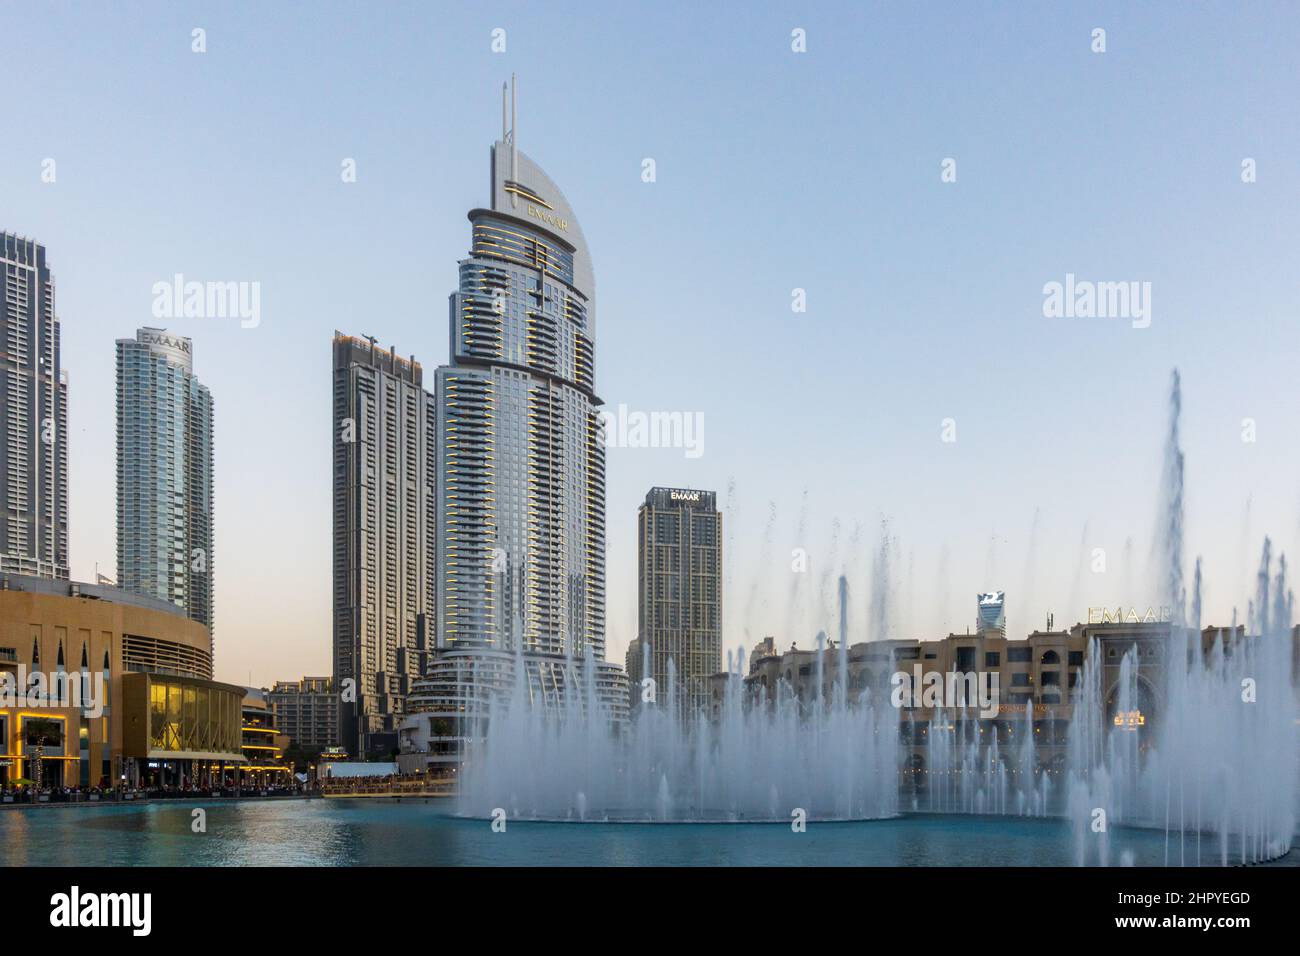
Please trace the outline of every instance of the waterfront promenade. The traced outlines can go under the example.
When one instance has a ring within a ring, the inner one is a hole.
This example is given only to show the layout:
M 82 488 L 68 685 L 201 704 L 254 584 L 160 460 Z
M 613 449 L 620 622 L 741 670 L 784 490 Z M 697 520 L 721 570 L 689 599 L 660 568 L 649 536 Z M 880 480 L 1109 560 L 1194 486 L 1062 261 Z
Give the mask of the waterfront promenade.
M 296 788 L 249 788 L 129 790 L 122 789 L 102 791 L 97 789 L 86 790 L 62 789 L 35 791 L 27 787 L 0 792 L 0 809 L 38 809 L 44 807 L 93 806 L 139 803 L 218 799 L 226 801 L 309 799 L 319 797 L 320 793 L 314 789 Z

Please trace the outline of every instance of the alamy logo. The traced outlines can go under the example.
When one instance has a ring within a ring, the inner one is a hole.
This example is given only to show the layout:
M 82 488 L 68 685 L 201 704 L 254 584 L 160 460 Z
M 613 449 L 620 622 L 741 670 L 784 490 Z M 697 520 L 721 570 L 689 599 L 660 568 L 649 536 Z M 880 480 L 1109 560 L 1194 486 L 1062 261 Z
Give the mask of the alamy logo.
M 703 456 L 703 436 L 704 424 L 702 412 L 659 411 L 647 412 L 629 409 L 626 404 L 619 404 L 616 411 L 598 410 L 598 437 L 607 448 L 682 448 L 687 459 L 695 459 Z
M 152 315 L 159 319 L 196 318 L 202 319 L 225 318 L 238 318 L 242 328 L 256 328 L 260 323 L 260 281 L 187 281 L 183 275 L 177 272 L 171 282 L 161 281 L 152 284 Z
M 104 699 L 104 676 L 102 672 L 79 671 L 75 672 L 59 671 L 48 673 L 37 670 L 28 672 L 25 664 L 19 664 L 16 673 L 0 672 L 0 708 L 40 708 L 81 709 L 86 717 L 95 718 L 102 716 Z
M 78 886 L 73 885 L 69 893 L 56 893 L 51 898 L 50 926 L 70 928 L 83 927 L 130 927 L 136 937 L 149 936 L 151 929 L 151 893 L 81 893 Z
M 962 709 L 978 705 L 980 717 L 995 718 L 999 710 L 999 672 L 947 672 L 931 671 L 925 672 L 920 664 L 915 664 L 912 673 L 897 671 L 891 677 L 892 691 L 891 702 L 895 708 L 925 708 Z
M 1151 322 L 1151 283 L 1147 281 L 1094 282 L 1087 280 L 1076 280 L 1074 273 L 1067 273 L 1065 283 L 1053 281 L 1046 283 L 1042 290 L 1044 296 L 1043 315 L 1048 318 L 1112 318 L 1131 319 L 1132 328 L 1147 328 Z

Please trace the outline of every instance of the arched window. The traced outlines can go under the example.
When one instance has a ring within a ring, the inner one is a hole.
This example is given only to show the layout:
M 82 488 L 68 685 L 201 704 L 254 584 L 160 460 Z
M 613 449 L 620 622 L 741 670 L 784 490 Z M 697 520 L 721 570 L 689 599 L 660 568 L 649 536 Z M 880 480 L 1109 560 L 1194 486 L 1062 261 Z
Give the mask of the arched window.
M 1041 656 L 1041 664 L 1058 664 L 1060 660 L 1059 655 L 1055 650 L 1048 650 Z

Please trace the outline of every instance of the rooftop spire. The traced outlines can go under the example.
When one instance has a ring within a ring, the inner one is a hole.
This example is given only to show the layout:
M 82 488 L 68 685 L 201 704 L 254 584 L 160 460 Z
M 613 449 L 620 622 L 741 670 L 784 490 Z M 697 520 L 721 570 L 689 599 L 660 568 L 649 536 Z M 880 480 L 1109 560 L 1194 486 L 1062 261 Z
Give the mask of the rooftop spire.
M 511 80 L 511 115 L 510 120 L 511 126 L 510 133 L 511 155 L 511 178 L 512 182 L 518 183 L 517 129 L 516 102 L 516 76 L 512 71 Z M 517 207 L 518 197 L 516 192 L 511 192 L 512 207 Z

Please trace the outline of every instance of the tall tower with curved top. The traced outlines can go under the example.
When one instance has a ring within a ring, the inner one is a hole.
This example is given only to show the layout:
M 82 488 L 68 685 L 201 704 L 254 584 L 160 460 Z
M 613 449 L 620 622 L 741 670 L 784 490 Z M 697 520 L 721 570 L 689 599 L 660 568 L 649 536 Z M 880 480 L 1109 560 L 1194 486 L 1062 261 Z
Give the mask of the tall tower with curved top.
M 558 186 L 518 146 L 513 121 L 508 131 L 503 101 L 503 136 L 491 148 L 491 206 L 470 210 L 470 255 L 459 263 L 459 286 L 450 298 L 450 364 L 436 371 L 439 444 L 437 584 L 438 590 L 437 645 L 441 650 L 472 649 L 559 656 L 580 661 L 590 652 L 596 661 L 604 661 L 605 589 L 605 461 L 594 381 L 595 287 L 588 247 L 577 217 Z
M 436 371 L 436 616 L 434 653 L 425 676 L 414 686 L 401 732 L 399 762 L 404 771 L 421 770 L 453 782 L 470 740 L 485 730 L 493 699 L 526 682 L 529 700 L 544 707 L 592 700 L 615 722 L 627 719 L 627 679 L 621 667 L 605 660 L 605 455 L 594 382 L 595 287 L 588 247 L 574 211 L 556 184 L 517 147 L 513 89 L 503 92 L 502 136 L 490 151 L 490 206 L 470 210 L 471 248 L 460 264 L 458 288 L 450 297 L 450 363 Z

